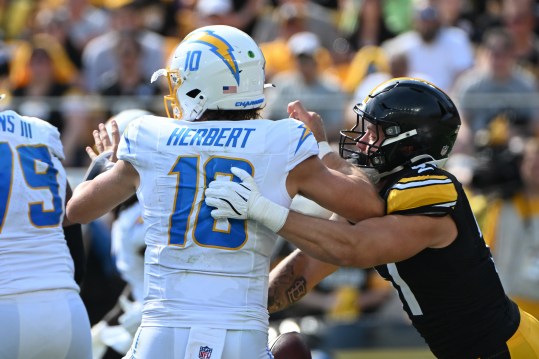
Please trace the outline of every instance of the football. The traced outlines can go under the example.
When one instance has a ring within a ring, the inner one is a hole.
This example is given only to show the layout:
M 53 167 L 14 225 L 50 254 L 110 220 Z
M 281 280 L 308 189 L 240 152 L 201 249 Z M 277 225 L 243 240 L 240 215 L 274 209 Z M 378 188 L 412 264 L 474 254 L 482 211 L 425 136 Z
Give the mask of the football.
M 311 352 L 305 340 L 301 334 L 297 332 L 290 332 L 279 335 L 277 338 L 276 337 L 270 345 L 270 349 L 275 359 L 312 359 Z

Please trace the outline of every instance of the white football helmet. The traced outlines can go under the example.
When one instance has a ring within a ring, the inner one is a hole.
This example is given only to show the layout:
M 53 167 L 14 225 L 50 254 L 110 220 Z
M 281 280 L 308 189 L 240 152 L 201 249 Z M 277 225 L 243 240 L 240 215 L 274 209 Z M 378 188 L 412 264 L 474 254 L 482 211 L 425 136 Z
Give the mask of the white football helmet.
M 124 110 L 115 115 L 107 120 L 105 124 L 107 132 L 111 137 L 112 129 L 111 121 L 115 120 L 118 126 L 120 135 L 124 132 L 128 125 L 134 120 L 140 117 L 148 115 L 153 115 L 152 113 L 146 110 L 142 109 L 127 109 L 129 110 Z
M 200 28 L 191 32 L 184 39 L 176 48 L 168 68 L 156 71 L 152 77 L 152 83 L 160 76 L 167 76 L 170 94 L 164 97 L 166 110 L 169 117 L 190 121 L 195 121 L 207 110 L 232 110 L 253 109 L 262 107 L 266 101 L 263 93 L 265 77 L 265 59 L 259 47 L 249 35 L 234 27 L 222 25 L 214 25 Z

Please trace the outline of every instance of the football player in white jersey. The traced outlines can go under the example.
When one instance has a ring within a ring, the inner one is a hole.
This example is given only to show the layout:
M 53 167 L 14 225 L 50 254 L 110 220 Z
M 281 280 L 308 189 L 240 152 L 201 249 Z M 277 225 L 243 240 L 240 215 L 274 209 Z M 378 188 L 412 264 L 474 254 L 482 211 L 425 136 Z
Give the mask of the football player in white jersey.
M 66 191 L 70 192 L 65 170 L 60 162 L 64 157 L 63 149 L 57 129 L 48 123 L 37 118 L 22 116 L 10 110 L 0 111 L 0 359 L 64 359 L 91 359 L 90 323 L 86 309 L 79 295 L 79 287 L 74 277 L 75 267 L 66 240 L 82 243 L 80 225 L 72 225 L 64 218 L 66 197 Z
M 204 203 L 204 190 L 210 181 L 240 181 L 231 171 L 231 167 L 239 167 L 252 174 L 265 196 L 286 208 L 297 192 L 352 220 L 383 214 L 383 207 L 369 179 L 354 169 L 345 174 L 327 168 L 318 157 L 319 147 L 309 128 L 293 118 L 274 121 L 259 119 L 259 113 L 264 104 L 265 60 L 257 44 L 245 33 L 232 27 L 217 25 L 198 29 L 189 34 L 177 47 L 168 68 L 158 71 L 155 77 L 166 75 L 171 92 L 165 99 L 169 117 L 144 116 L 132 122 L 123 134 L 118 148 L 117 161 L 111 169 L 78 186 L 67 206 L 67 216 L 75 222 L 86 223 L 106 213 L 135 193 L 142 205 L 146 234 L 144 301 L 142 321 L 126 358 L 235 359 L 239 358 L 264 359 L 273 358 L 268 348 L 268 279 L 270 256 L 277 237 L 271 230 L 281 226 L 287 215 L 284 211 L 272 213 L 274 221 L 265 226 L 246 220 L 216 221 L 210 216 L 211 208 Z

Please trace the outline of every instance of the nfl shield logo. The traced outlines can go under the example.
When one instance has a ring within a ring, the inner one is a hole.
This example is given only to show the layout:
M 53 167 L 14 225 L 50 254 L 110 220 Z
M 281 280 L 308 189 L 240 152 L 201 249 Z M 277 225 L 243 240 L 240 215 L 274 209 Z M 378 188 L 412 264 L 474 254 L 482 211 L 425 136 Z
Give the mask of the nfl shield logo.
M 212 348 L 211 348 L 207 346 L 201 346 L 199 350 L 199 359 L 209 359 L 211 358 Z

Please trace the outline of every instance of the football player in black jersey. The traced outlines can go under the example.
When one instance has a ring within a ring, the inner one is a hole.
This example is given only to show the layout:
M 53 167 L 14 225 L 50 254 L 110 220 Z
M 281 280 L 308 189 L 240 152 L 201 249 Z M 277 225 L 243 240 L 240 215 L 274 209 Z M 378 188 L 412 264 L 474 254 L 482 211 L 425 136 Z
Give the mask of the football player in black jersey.
M 539 358 L 539 321 L 519 308 L 504 292 L 489 250 L 484 241 L 461 184 L 453 175 L 441 168 L 452 149 L 461 123 L 456 106 L 442 90 L 423 80 L 398 77 L 378 86 L 354 110 L 358 114 L 356 127 L 341 133 L 340 156 L 328 149 L 321 119 L 316 113 L 307 112 L 298 101 L 289 105 L 290 116 L 302 120 L 310 127 L 318 141 L 324 163 L 329 167 L 346 171 L 347 166 L 364 167 L 370 174 L 386 206 L 386 215 L 353 223 L 337 219 L 331 221 L 310 217 L 290 211 L 283 226 L 278 233 L 300 248 L 279 264 L 272 272 L 270 279 L 269 311 L 277 311 L 297 301 L 323 278 L 336 270 L 338 266 L 375 267 L 382 276 L 391 282 L 398 292 L 404 308 L 415 327 L 438 358 L 519 358 L 526 359 Z M 212 183 L 206 191 L 206 202 L 218 208 L 211 214 L 218 218 L 254 219 L 264 224 L 276 211 L 263 198 L 249 175 L 237 170 L 236 175 L 243 180 L 242 186 L 232 182 L 216 186 Z

